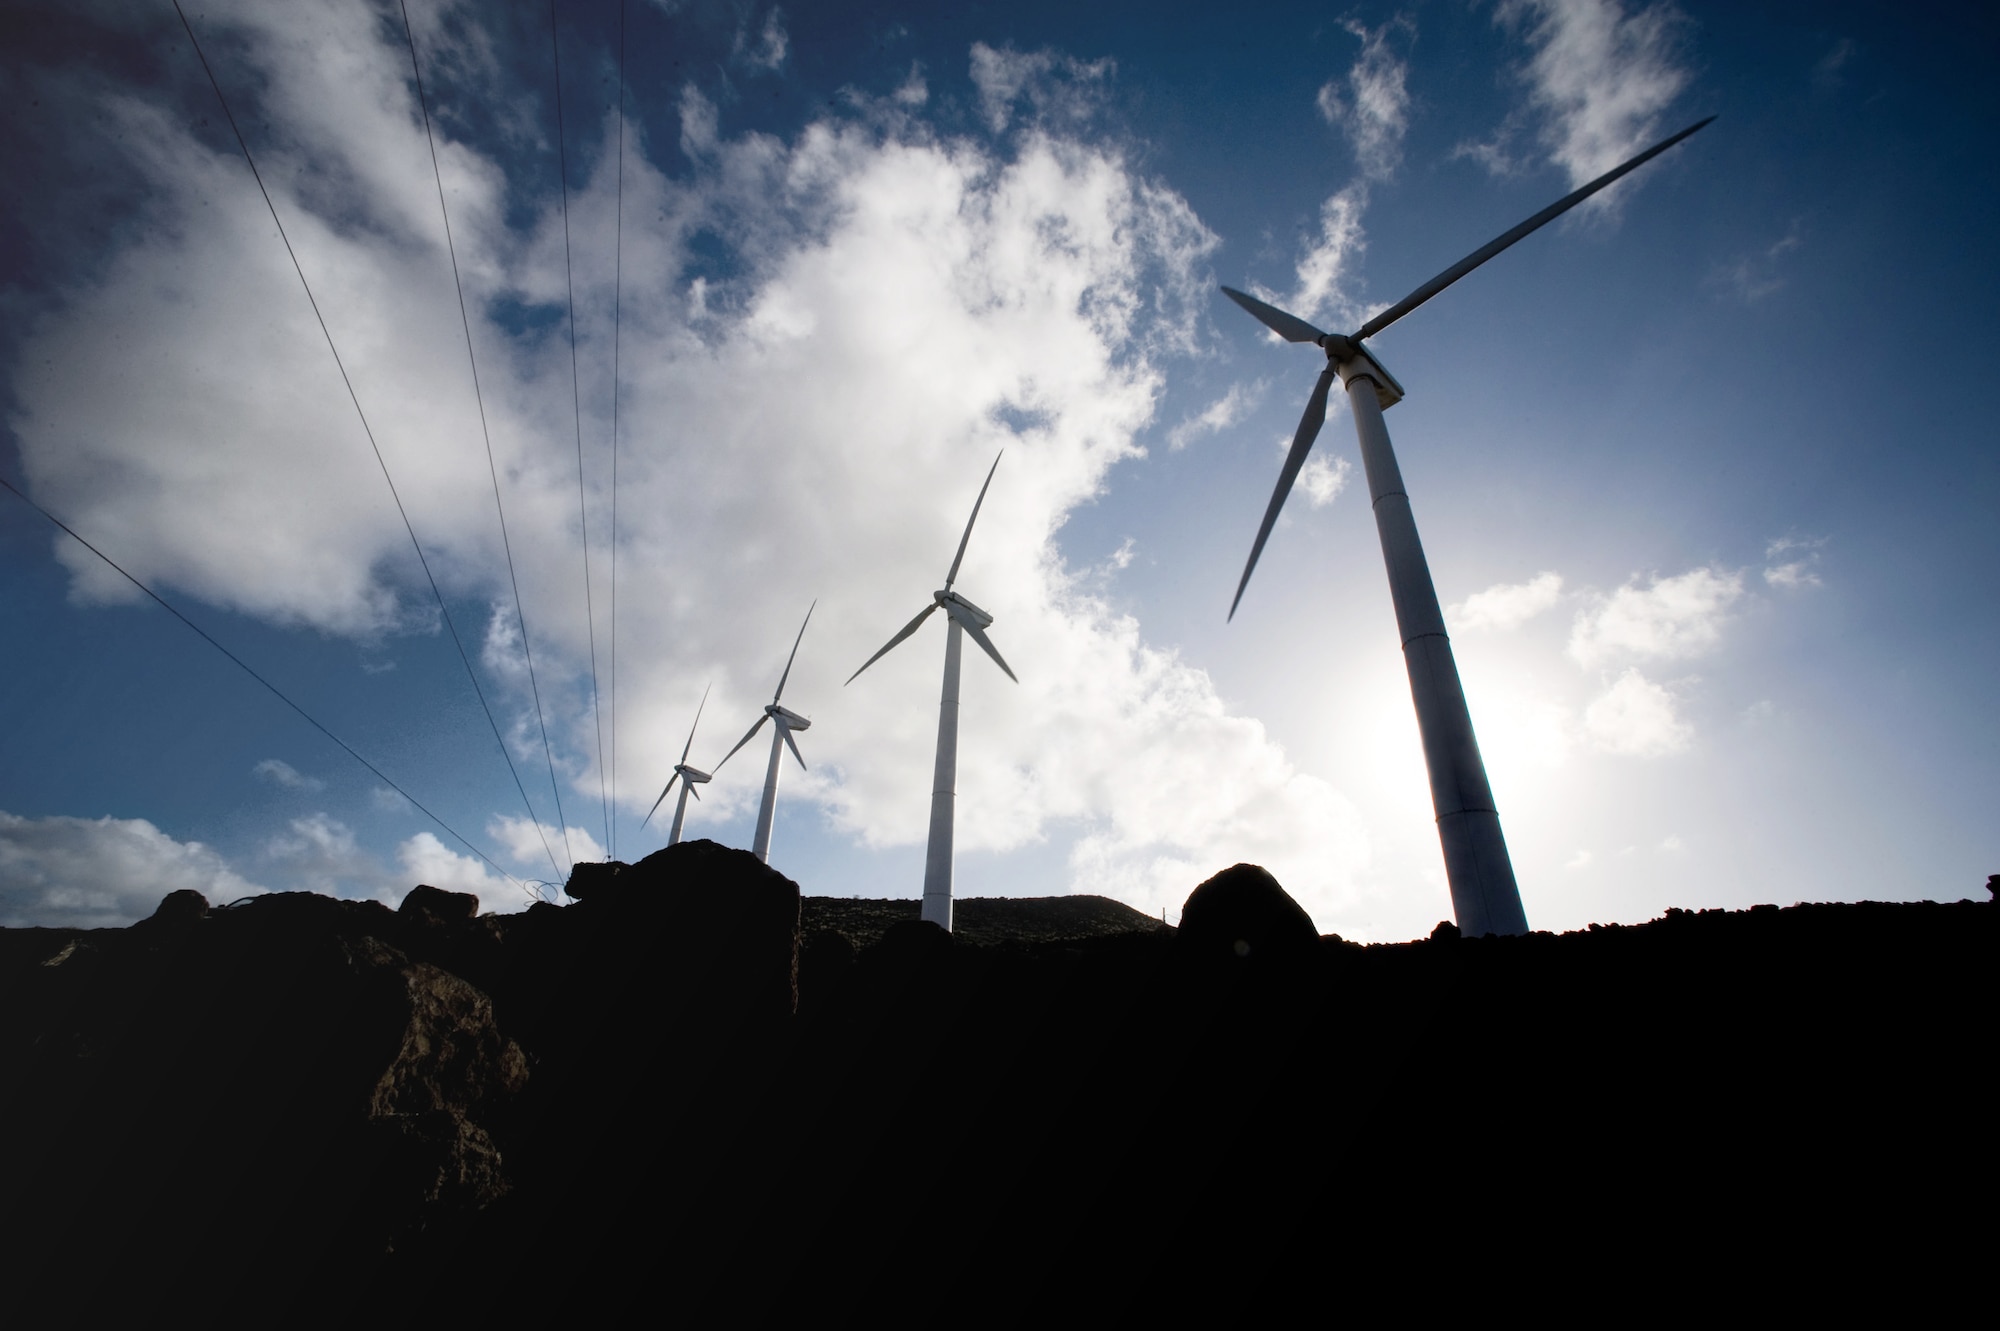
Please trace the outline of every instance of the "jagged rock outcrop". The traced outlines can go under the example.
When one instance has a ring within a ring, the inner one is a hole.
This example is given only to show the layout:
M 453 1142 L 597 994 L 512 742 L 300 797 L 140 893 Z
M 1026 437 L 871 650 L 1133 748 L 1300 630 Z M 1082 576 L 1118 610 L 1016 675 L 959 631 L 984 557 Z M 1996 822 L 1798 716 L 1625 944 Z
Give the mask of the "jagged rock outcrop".
M 1321 937 L 1270 874 L 1236 865 L 1195 890 L 1178 931 L 1102 900 L 967 902 L 955 937 L 915 920 L 915 903 L 817 902 L 746 853 L 693 841 L 632 864 L 582 869 L 575 906 L 480 917 L 467 896 L 419 887 L 399 908 L 283 893 L 220 909 L 180 892 L 130 930 L 0 930 L 0 1139 L 12 1144 L 0 1283 L 26 1320 L 51 1295 L 69 1321 L 200 1312 L 231 1320 L 608 1318 L 633 1311 L 732 1324 L 869 1321 L 904 1310 L 959 1320 L 1036 1317 L 1055 1304 L 1089 1317 L 1274 1321 L 1307 1294 L 1373 1289 L 1413 1253 L 1489 1287 L 1558 1231 L 1581 1262 L 1671 1245 L 1694 1197 L 1707 1246 L 1893 1244 L 1917 1216 L 1928 1253 L 1958 1254 L 1978 1231 L 1938 1220 L 1995 1174 L 1984 1057 L 1999 912 L 1988 903 L 1819 906 L 1683 913 L 1637 927 L 1364 947 Z

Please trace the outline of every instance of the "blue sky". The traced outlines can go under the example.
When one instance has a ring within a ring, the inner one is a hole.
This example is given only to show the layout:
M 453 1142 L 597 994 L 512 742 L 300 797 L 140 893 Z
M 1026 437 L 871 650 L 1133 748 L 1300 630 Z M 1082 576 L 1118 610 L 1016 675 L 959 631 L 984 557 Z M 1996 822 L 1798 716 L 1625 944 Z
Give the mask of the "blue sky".
M 1887 27 L 1861 6 L 1438 2 L 1239 14 L 1198 6 L 626 4 L 622 159 L 616 3 L 560 5 L 568 261 L 547 9 L 411 4 L 483 392 L 476 400 L 400 10 L 366 5 L 211 5 L 189 12 L 296 249 L 528 792 L 524 808 L 270 217 L 171 6 L 15 6 L 7 20 L 0 344 L 4 475 L 173 601 L 519 881 L 508 881 L 18 501 L 0 494 L 0 923 L 123 923 L 183 885 L 220 898 L 294 886 L 393 900 L 417 880 L 473 890 L 502 910 L 609 844 L 635 860 L 665 838 L 640 824 L 713 684 L 692 761 L 715 762 L 767 702 L 806 605 L 819 601 L 784 701 L 814 720 L 783 788 L 772 862 L 815 894 L 919 895 L 942 631 L 932 626 L 847 688 L 841 682 L 938 587 L 980 478 L 1006 448 L 960 578 L 1022 683 L 968 656 L 960 753 L 960 894 L 1107 893 L 1171 918 L 1197 881 L 1239 859 L 1268 864 L 1329 932 L 1410 938 L 1450 912 L 1382 565 L 1345 411 L 1332 415 L 1233 623 L 1224 612 L 1319 360 L 1271 339 L 1214 289 L 1244 286 L 1327 327 L 1347 328 L 1587 177 L 1704 115 L 1716 123 L 1578 213 L 1523 242 L 1373 342 L 1410 396 L 1387 415 L 1448 619 L 1532 925 L 1549 929 L 1763 901 L 1966 896 L 1993 870 L 2000 477 L 1992 418 L 1993 21 L 1947 5 Z M 732 759 L 689 816 L 689 834 L 749 844 L 762 743 Z M 479 413 L 484 408 L 553 752 L 553 781 L 528 685 Z M 618 347 L 616 725 L 611 680 L 613 304 Z

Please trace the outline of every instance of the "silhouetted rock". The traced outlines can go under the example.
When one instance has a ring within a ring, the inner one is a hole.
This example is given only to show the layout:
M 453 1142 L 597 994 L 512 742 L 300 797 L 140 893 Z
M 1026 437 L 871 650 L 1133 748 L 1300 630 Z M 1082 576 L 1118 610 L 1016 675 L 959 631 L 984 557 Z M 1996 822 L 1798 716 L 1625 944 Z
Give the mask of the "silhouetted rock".
M 192 889 L 181 889 L 168 893 L 153 914 L 139 924 L 172 928 L 205 920 L 211 911 L 208 901 L 200 892 Z
M 1186 899 L 1175 945 L 1180 954 L 1200 961 L 1258 967 L 1293 965 L 1311 961 L 1318 953 L 1319 935 L 1311 919 L 1267 871 L 1255 865 L 1238 864 L 1206 880 Z
M 1434 928 L 1428 937 L 1431 942 L 1447 942 L 1456 940 L 1461 937 L 1461 932 L 1456 924 L 1449 920 L 1441 920 Z
M 613 893 L 621 886 L 620 875 L 632 866 L 619 861 L 597 862 L 579 862 L 573 864 L 572 871 L 564 890 L 570 898 L 581 901 L 588 897 L 604 898 Z
M 1268 873 L 1239 865 L 1195 889 L 1178 931 L 1101 898 L 963 901 L 955 936 L 918 922 L 916 902 L 801 900 L 796 885 L 743 852 L 694 841 L 583 879 L 576 904 L 470 918 L 456 894 L 413 892 L 402 908 L 281 893 L 202 913 L 178 903 L 131 930 L 0 930 L 0 1129 L 12 1143 L 0 1276 L 23 1325 L 51 1292 L 73 1322 L 194 1312 L 233 1321 L 607 1319 L 641 1308 L 700 1322 L 850 1324 L 902 1307 L 1023 1320 L 1056 1305 L 1127 1322 L 1167 1314 L 1252 1324 L 1368 1288 L 1414 1252 L 1433 1260 L 1442 1222 L 1528 1269 L 1520 1245 L 1550 1240 L 1669 1253 L 1696 1198 L 1702 1253 L 1761 1251 L 1795 1233 L 1886 1251 L 1913 1223 L 1953 1270 L 1983 1271 L 1953 1206 L 1996 1175 L 1983 1047 L 2000 914 L 1984 903 L 1814 906 L 1695 912 L 1564 935 L 1365 946 L 1323 938 Z
M 428 916 L 440 923 L 454 923 L 475 918 L 479 912 L 479 899 L 476 894 L 445 891 L 426 884 L 419 884 L 408 893 L 397 908 L 399 914 Z

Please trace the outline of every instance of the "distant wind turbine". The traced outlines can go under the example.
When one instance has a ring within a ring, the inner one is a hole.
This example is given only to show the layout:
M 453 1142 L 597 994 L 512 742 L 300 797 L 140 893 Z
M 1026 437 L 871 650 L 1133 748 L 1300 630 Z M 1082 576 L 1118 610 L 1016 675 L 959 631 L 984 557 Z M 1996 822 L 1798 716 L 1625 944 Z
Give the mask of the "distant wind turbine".
M 776 723 L 752 852 L 760 859 L 768 863 L 782 748 L 789 747 L 803 770 L 808 770 L 791 733 L 808 729 L 812 723 L 806 718 L 778 704 L 812 611 L 816 606 L 815 600 L 803 622 L 771 703 L 763 709 L 764 714 L 717 765 L 717 770 L 750 741 L 767 721 Z
M 962 635 L 970 635 L 1010 679 L 1019 682 L 984 631 L 994 622 L 992 616 L 952 590 L 974 524 L 999 460 L 998 455 L 977 498 L 943 588 L 923 610 L 849 678 L 848 683 L 916 631 L 931 614 L 941 608 L 948 614 L 948 627 L 921 918 L 950 931 L 952 927 L 952 886 L 956 759 L 962 644 Z
M 1336 373 L 1348 395 L 1368 480 L 1417 715 L 1457 926 L 1467 935 L 1527 933 L 1528 926 L 1436 595 L 1382 413 L 1404 397 L 1403 389 L 1361 344 L 1511 245 L 1710 123 L 1712 116 L 1658 143 L 1548 207 L 1431 279 L 1347 336 L 1326 333 L 1295 316 L 1229 287 L 1222 291 L 1286 341 L 1314 343 L 1324 349 L 1328 363 L 1314 387 L 1243 572 L 1229 615 L 1232 619 L 1254 567 L 1325 418 L 1328 393 Z
M 693 739 L 709 691 L 706 687 L 681 759 L 659 797 L 642 824 L 643 829 L 678 780 L 682 787 L 670 831 L 668 845 L 677 845 L 681 838 L 687 802 L 690 795 L 700 798 L 694 786 L 709 782 L 713 775 L 690 766 L 687 761 Z

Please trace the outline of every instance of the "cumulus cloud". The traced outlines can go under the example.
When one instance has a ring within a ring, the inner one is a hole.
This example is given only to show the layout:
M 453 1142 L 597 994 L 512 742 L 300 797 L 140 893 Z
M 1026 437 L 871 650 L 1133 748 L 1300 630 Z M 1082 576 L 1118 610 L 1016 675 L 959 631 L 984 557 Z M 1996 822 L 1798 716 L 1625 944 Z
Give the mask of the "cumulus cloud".
M 478 896 L 484 910 L 518 908 L 527 901 L 520 889 L 502 879 L 474 857 L 453 852 L 431 833 L 421 832 L 406 841 L 398 848 L 398 863 L 409 888 L 421 883 L 451 891 L 472 893 Z
M 270 758 L 259 762 L 252 768 L 253 776 L 284 789 L 307 792 L 319 791 L 325 787 L 325 781 L 307 776 L 280 759 Z
M 1682 53 L 1687 16 L 1665 0 L 1629 12 L 1621 0 L 1505 0 L 1495 11 L 1496 21 L 1523 33 L 1532 54 L 1521 72 L 1545 152 L 1567 173 L 1573 186 L 1586 183 L 1659 138 L 1660 117 L 1691 81 Z M 1496 170 L 1509 170 L 1514 161 L 1507 144 L 1521 122 L 1515 116 L 1491 143 L 1461 145 L 1460 150 Z M 1581 205 L 1586 209 L 1609 210 L 1630 184 L 1622 182 Z
M 1596 748 L 1611 754 L 1645 758 L 1666 756 L 1687 750 L 1693 737 L 1692 727 L 1679 717 L 1675 696 L 1665 687 L 1646 678 L 1637 667 L 1628 667 L 1609 687 L 1586 707 L 1583 717 L 1583 733 Z
M 1633 579 L 1607 597 L 1601 597 L 1575 616 L 1567 650 L 1575 662 L 1588 668 L 1618 660 L 1677 659 L 1699 655 L 1715 647 L 1731 610 L 1743 594 L 1742 574 L 1704 566 L 1671 578 Z
M 1326 507 L 1343 491 L 1350 477 L 1353 468 L 1345 457 L 1328 458 L 1324 453 L 1310 455 L 1298 474 L 1296 484 L 1313 508 Z
M 192 889 L 218 905 L 266 890 L 242 877 L 215 851 L 199 842 L 179 842 L 145 819 L 51 817 L 31 819 L 0 811 L 0 927 L 120 927 L 151 915 L 163 897 L 175 890 Z
M 944 138 L 899 110 L 830 111 L 790 139 L 730 131 L 716 102 L 690 84 L 680 97 L 680 155 L 642 145 L 626 160 L 624 228 L 619 557 L 619 797 L 639 809 L 663 782 L 705 681 L 715 685 L 695 759 L 714 758 L 767 700 L 806 603 L 821 598 L 784 700 L 816 721 L 782 798 L 818 806 L 835 831 L 868 845 L 920 844 L 925 834 L 935 717 L 937 636 L 922 633 L 846 691 L 838 686 L 936 586 L 987 464 L 1007 448 L 961 574 L 1022 683 L 969 660 L 960 746 L 958 846 L 1003 851 L 1083 829 L 1069 879 L 1076 890 L 1165 892 L 1162 864 L 1185 866 L 1178 892 L 1222 864 L 1262 856 L 1310 901 L 1341 902 L 1366 848 L 1339 794 L 1297 772 L 1256 720 L 1227 714 L 1206 675 L 1152 646 L 1063 560 L 1056 534 L 1152 425 L 1166 357 L 1183 347 L 1216 241 L 1177 194 L 1140 174 L 1115 148 L 1074 135 L 1111 66 L 978 46 L 970 64 L 986 123 L 1005 139 Z M 243 162 L 160 105 L 112 98 L 102 121 L 75 126 L 81 158 L 118 154 L 148 182 L 151 215 L 35 328 L 12 372 L 11 421 L 33 491 L 147 578 L 265 620 L 362 638 L 436 629 L 403 527 Z M 490 608 L 481 667 L 516 752 L 540 754 L 431 172 L 402 53 L 365 7 L 212 6 L 207 21 L 237 44 L 239 115 L 260 125 L 262 166 L 440 582 L 456 603 Z M 598 791 L 568 347 L 559 201 L 510 179 L 501 161 L 446 135 L 440 145 L 534 662 L 565 789 L 593 802 Z M 584 156 L 570 194 L 592 570 L 607 569 L 614 177 L 608 155 Z M 273 871 L 328 890 L 398 897 L 414 869 L 445 877 L 426 845 L 392 870 L 358 851 L 351 831 L 324 815 L 297 821 L 267 846 Z M 762 772 L 734 762 L 704 794 L 718 819 L 754 807 Z M 1171 817 L 1128 774 L 1182 769 L 1192 815 Z M 82 594 L 101 595 L 94 569 L 75 564 Z
M 1168 434 L 1169 451 L 1180 451 L 1199 436 L 1220 432 L 1244 418 L 1261 399 L 1268 386 L 1267 381 L 1259 380 L 1249 384 L 1239 382 L 1232 385 L 1224 395 L 1173 427 Z
M 1446 608 L 1446 618 L 1452 632 L 1509 631 L 1555 606 L 1561 597 L 1563 581 L 1560 574 L 1546 570 L 1525 583 L 1495 585 Z
M 285 830 L 267 839 L 261 849 L 272 873 L 287 890 L 304 890 L 347 899 L 373 899 L 395 906 L 418 883 L 478 894 L 485 909 L 521 909 L 531 900 L 520 887 L 495 874 L 474 857 L 451 851 L 430 832 L 420 832 L 399 844 L 393 867 L 363 848 L 352 827 L 324 812 L 290 820 Z

